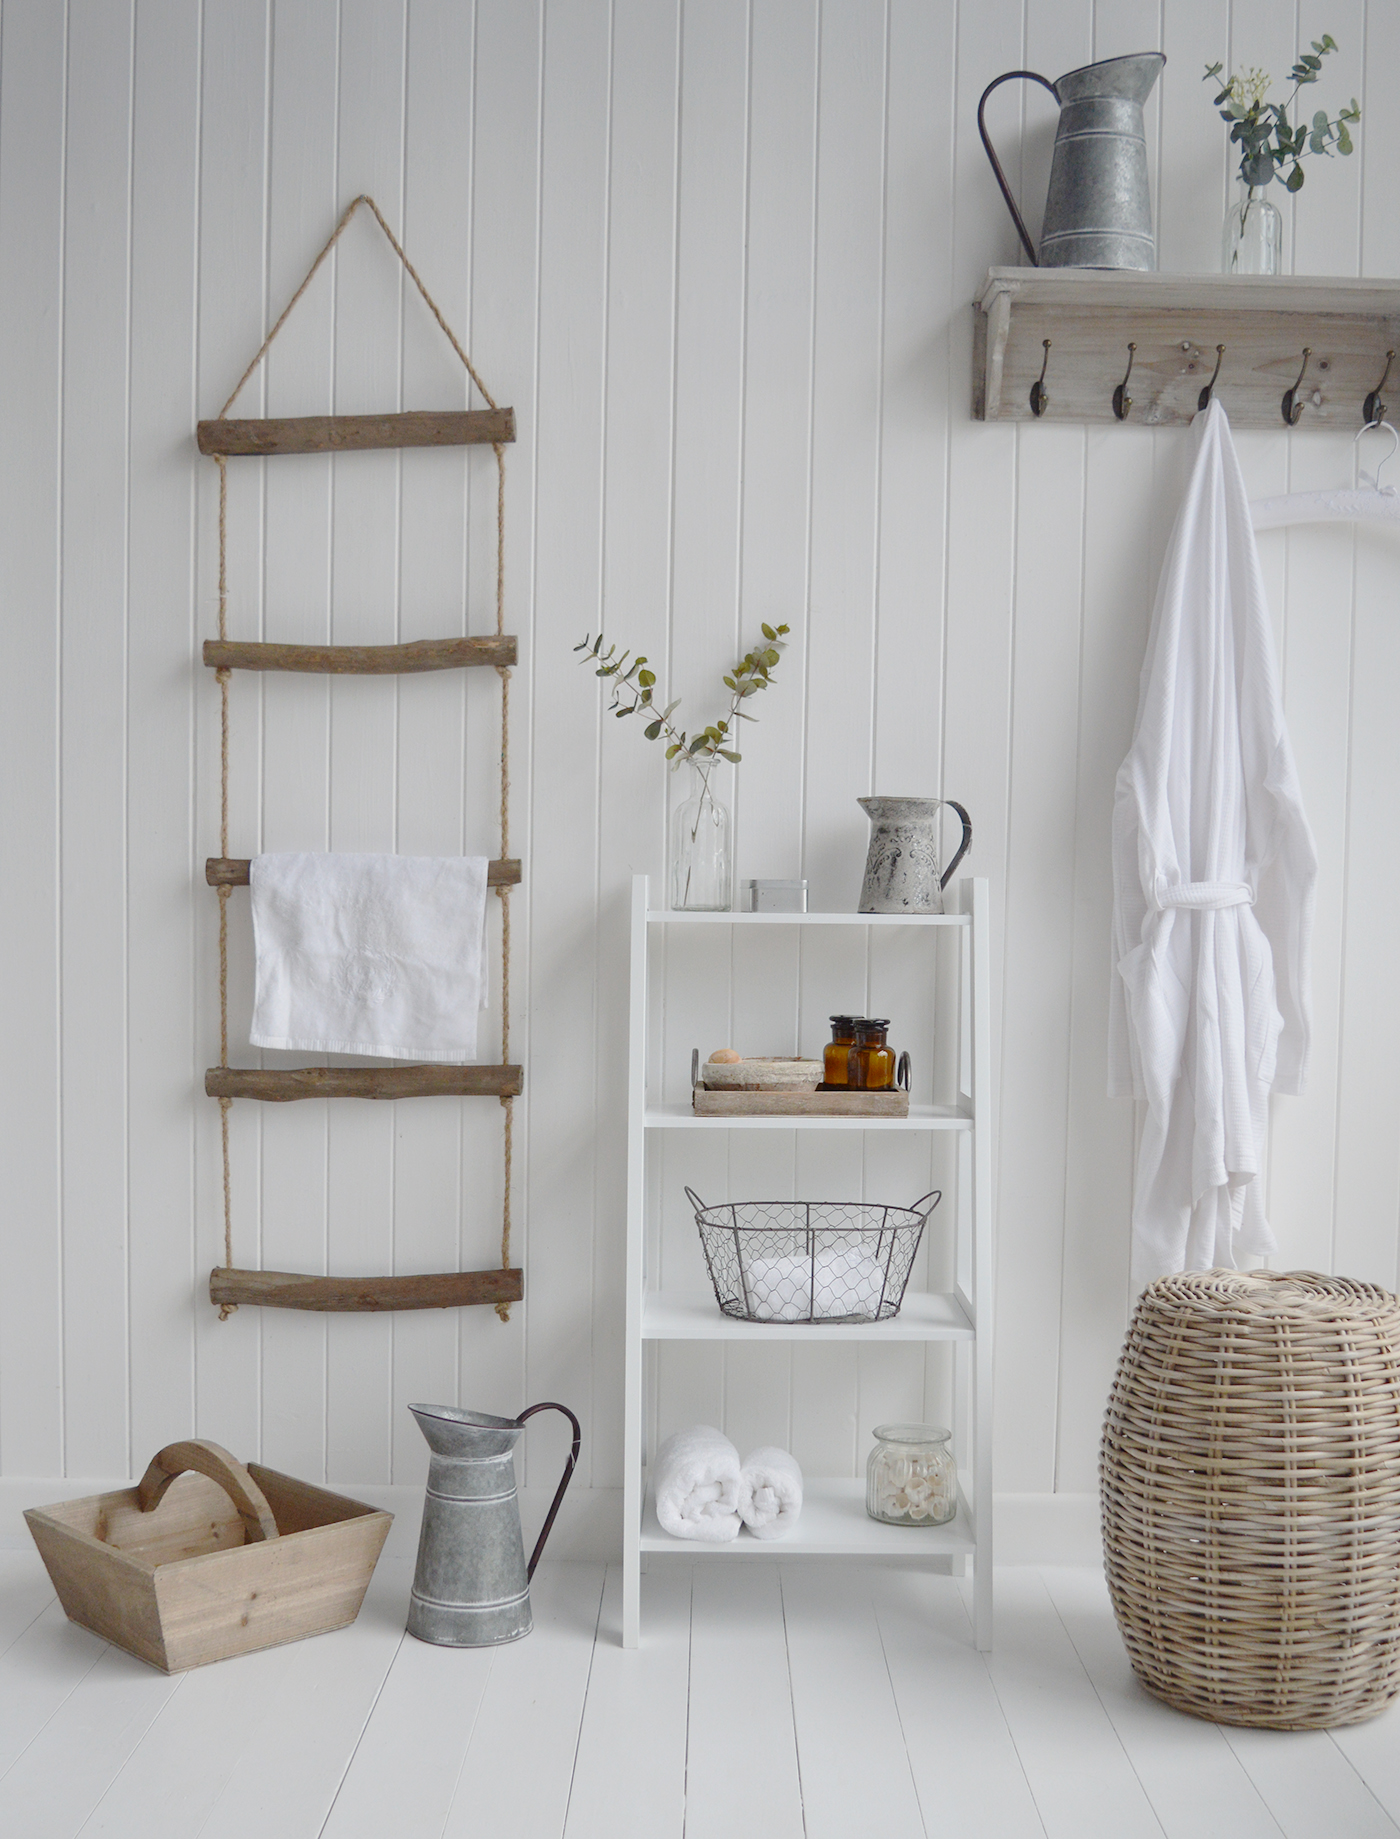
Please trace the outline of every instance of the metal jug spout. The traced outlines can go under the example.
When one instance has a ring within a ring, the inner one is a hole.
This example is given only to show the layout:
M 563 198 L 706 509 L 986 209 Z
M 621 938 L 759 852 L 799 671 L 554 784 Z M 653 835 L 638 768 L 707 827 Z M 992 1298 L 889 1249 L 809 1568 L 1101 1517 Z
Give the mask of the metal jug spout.
M 1167 59 L 1157 51 L 1106 60 L 1068 72 L 1053 83 L 1034 72 L 1013 70 L 994 80 L 984 92 L 978 107 L 979 133 L 1018 232 L 1033 265 L 1152 270 L 1157 266 L 1152 224 L 1143 107 Z M 1035 81 L 1052 93 L 1061 106 L 1039 250 L 1032 242 L 986 130 L 984 112 L 987 99 L 1001 83 L 1015 78 Z
M 1166 56 L 1158 51 L 1120 57 L 1077 68 L 1057 79 L 1054 88 L 1061 105 L 1089 99 L 1117 100 L 1143 108 L 1166 62 Z
M 414 1636 L 438 1645 L 469 1646 L 495 1645 L 524 1637 L 532 1627 L 529 1584 L 577 1462 L 582 1437 L 577 1417 L 563 1405 L 541 1402 L 512 1419 L 452 1406 L 419 1404 L 408 1406 L 429 1444 L 431 1459 L 407 1629 Z M 512 1454 L 528 1418 L 544 1410 L 557 1410 L 569 1419 L 573 1432 L 571 1452 L 528 1566 L 525 1559 Z

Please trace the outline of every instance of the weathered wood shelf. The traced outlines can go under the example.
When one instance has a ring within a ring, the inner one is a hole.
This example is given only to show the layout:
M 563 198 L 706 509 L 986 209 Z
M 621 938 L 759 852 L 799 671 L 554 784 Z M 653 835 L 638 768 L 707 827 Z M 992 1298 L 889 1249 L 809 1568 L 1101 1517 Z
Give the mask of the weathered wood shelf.
M 1236 428 L 1283 428 L 1283 395 L 1296 385 L 1297 430 L 1329 428 L 1353 431 L 1364 425 L 1363 405 L 1381 386 L 1390 356 L 1400 347 L 1400 280 L 1153 274 L 1025 267 L 992 269 L 974 308 L 973 415 L 981 420 L 1035 421 L 1029 398 L 1044 363 L 1045 423 L 1116 423 L 1113 395 L 1129 367 L 1126 422 L 1154 427 L 1190 423 L 1224 346 L 1214 392 Z M 1400 402 L 1400 365 L 1393 365 L 1383 393 Z
M 212 887 L 226 886 L 233 887 L 248 886 L 250 881 L 250 858 L 206 858 L 205 874 L 207 884 Z M 523 876 L 520 859 L 492 859 L 488 864 L 487 885 L 491 887 L 513 886 L 519 884 Z
M 358 646 L 306 646 L 275 643 L 208 640 L 203 643 L 203 661 L 209 668 L 328 674 L 411 674 L 457 668 L 514 666 L 517 661 L 517 642 L 514 636 L 423 640 L 394 645 Z
M 340 1067 L 321 1066 L 280 1070 L 213 1067 L 205 1072 L 205 1091 L 209 1097 L 250 1098 L 273 1102 L 345 1097 L 384 1100 L 432 1096 L 516 1096 L 523 1090 L 523 1068 L 518 1065 L 485 1064 L 453 1065 L 432 1063 L 402 1066 Z
M 199 450 L 206 455 L 271 455 L 434 446 L 509 443 L 516 439 L 514 408 L 465 411 L 414 411 L 386 414 L 204 420 L 196 425 Z
M 365 1312 L 451 1307 L 514 1302 L 523 1299 L 523 1270 L 516 1268 L 387 1277 L 333 1277 L 215 1267 L 210 1274 L 209 1296 L 214 1305 L 249 1305 L 326 1312 Z

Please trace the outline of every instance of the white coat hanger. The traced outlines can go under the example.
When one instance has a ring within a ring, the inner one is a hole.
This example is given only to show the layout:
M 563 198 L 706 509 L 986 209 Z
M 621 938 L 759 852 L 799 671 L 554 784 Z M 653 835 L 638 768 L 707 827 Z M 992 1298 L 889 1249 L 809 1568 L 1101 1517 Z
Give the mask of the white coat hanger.
M 1378 464 L 1370 489 L 1301 492 L 1253 502 L 1250 508 L 1255 531 L 1304 523 L 1360 520 L 1400 524 L 1400 495 L 1394 486 L 1381 486 L 1380 474 L 1400 447 L 1400 432 L 1388 421 L 1375 421 L 1364 426 L 1354 438 L 1354 446 L 1363 434 L 1383 429 L 1392 435 L 1392 449 Z

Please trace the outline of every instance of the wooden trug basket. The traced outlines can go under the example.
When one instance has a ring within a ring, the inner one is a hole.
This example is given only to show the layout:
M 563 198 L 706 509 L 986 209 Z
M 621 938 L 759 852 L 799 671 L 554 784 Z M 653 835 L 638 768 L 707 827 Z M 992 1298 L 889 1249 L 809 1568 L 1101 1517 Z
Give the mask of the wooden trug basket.
M 67 1617 L 168 1674 L 349 1625 L 357 1615 L 394 1516 L 255 1464 L 245 1467 L 215 1442 L 192 1440 L 169 1445 L 155 1456 L 139 1486 L 26 1511 L 25 1517 Z
M 1108 1402 L 1100 1464 L 1105 1569 L 1115 1615 L 1135 1672 L 1148 1690 L 1180 1710 L 1221 1723 L 1282 1729 L 1322 1728 L 1371 1718 L 1400 1692 L 1400 1302 L 1378 1286 L 1315 1273 L 1213 1270 L 1158 1279 L 1137 1305 Z

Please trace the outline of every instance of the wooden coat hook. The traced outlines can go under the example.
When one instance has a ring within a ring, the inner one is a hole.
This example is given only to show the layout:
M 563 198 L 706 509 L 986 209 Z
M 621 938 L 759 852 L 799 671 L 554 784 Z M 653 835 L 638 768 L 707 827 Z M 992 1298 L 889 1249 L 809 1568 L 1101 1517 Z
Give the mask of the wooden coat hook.
M 1281 404 L 1282 417 L 1286 425 L 1290 427 L 1296 426 L 1301 416 L 1304 404 L 1296 401 L 1297 392 L 1301 387 L 1311 355 L 1311 349 L 1304 346 L 1302 354 L 1302 364 L 1296 382 L 1283 396 Z
M 1115 417 L 1120 421 L 1125 420 L 1132 406 L 1132 398 L 1125 394 L 1133 366 L 1136 349 L 1136 342 L 1128 342 L 1128 365 L 1122 381 L 1113 392 L 1112 404 Z

